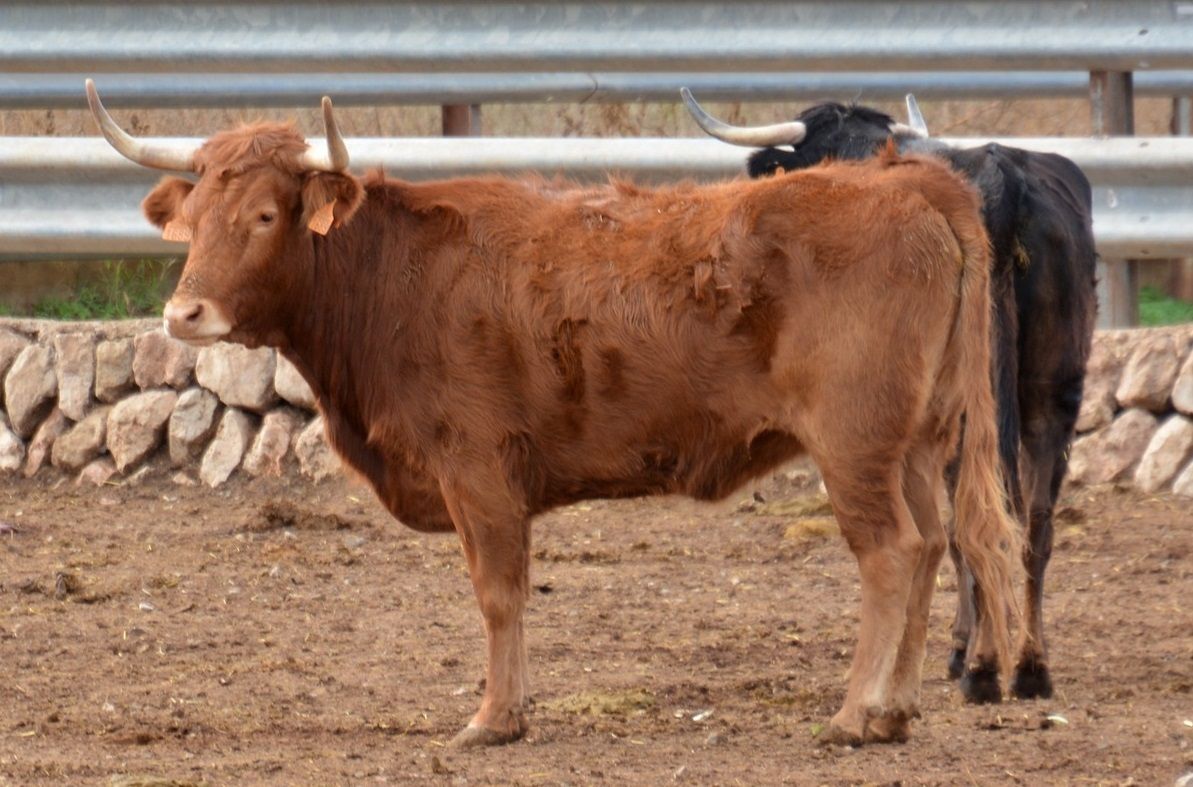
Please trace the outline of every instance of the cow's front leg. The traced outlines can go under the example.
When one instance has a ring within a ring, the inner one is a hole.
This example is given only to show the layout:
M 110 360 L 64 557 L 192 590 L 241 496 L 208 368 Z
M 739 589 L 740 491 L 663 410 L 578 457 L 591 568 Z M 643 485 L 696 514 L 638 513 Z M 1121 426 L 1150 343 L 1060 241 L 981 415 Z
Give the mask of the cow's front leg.
M 529 728 L 526 717 L 527 681 L 527 660 L 523 629 L 523 616 L 529 585 L 529 520 L 522 505 L 499 484 L 486 487 L 472 482 L 467 487 L 444 485 L 444 495 L 459 535 L 484 623 L 487 640 L 487 662 L 485 690 L 480 708 L 466 728 L 453 739 L 453 746 L 464 747 L 505 744 L 523 737 Z

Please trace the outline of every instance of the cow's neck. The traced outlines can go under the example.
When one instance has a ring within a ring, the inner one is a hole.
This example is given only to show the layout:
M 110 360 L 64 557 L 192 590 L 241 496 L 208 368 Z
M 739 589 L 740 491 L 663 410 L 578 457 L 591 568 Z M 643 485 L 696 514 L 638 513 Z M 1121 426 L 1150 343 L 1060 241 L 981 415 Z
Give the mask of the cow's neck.
M 366 202 L 352 223 L 315 242 L 294 262 L 296 276 L 290 293 L 284 353 L 306 378 L 318 398 L 332 445 L 346 462 L 370 481 L 382 502 L 404 523 L 419 530 L 451 530 L 451 524 L 436 483 L 392 431 L 402 383 L 397 371 L 404 353 L 398 320 L 412 314 L 411 293 L 394 287 L 395 277 L 380 270 L 384 266 L 403 265 L 402 217 L 384 214 L 384 207 Z M 369 445 L 369 437 L 381 424 L 385 430 L 385 455 Z
M 295 263 L 296 275 L 285 332 L 290 346 L 288 351 L 325 404 L 366 416 L 369 395 L 379 358 L 375 357 L 383 341 L 390 352 L 396 349 L 391 338 L 380 334 L 392 332 L 394 319 L 403 314 L 402 293 L 385 284 L 378 268 L 394 262 L 387 259 L 398 246 L 390 236 L 398 231 L 392 221 L 387 221 L 366 203 L 350 223 L 324 237 L 316 237 Z

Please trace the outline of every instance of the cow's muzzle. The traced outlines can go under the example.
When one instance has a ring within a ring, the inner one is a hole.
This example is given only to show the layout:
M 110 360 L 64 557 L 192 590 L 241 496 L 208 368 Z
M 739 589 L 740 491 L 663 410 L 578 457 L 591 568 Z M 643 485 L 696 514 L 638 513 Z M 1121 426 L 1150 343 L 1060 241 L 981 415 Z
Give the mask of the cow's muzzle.
M 232 323 L 216 303 L 208 299 L 182 299 L 174 298 L 167 303 L 164 310 L 164 330 L 168 336 L 191 344 L 200 345 L 209 344 L 227 335 L 232 330 Z

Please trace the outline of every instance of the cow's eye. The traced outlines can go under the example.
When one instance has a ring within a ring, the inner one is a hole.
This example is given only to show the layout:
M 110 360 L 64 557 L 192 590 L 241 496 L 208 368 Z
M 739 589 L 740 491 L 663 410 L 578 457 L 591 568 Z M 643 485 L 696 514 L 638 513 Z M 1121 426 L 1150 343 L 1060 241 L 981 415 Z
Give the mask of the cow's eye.
M 264 225 L 268 225 L 274 222 L 276 215 L 273 211 L 264 211 L 259 214 L 259 222 Z

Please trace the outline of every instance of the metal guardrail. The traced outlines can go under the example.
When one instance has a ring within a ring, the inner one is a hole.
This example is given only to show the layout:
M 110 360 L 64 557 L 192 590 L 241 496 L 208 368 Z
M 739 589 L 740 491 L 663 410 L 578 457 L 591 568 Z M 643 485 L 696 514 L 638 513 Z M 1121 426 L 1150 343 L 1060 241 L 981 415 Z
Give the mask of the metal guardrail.
M 376 106 L 414 104 L 568 103 L 652 101 L 675 102 L 679 87 L 688 86 L 704 101 L 735 101 L 900 100 L 910 91 L 922 99 L 1000 99 L 1034 97 L 1088 97 L 1090 77 L 1086 72 L 717 73 L 677 73 L 334 74 L 104 74 L 97 79 L 107 106 L 121 108 L 315 107 L 322 95 L 334 96 L 337 106 Z M 0 108 L 17 109 L 87 108 L 81 86 L 86 74 L 0 74 Z M 1193 95 L 1193 70 L 1140 71 L 1134 78 L 1135 95 L 1167 97 Z
M 99 138 L 48 138 L 0 137 L 0 258 L 175 255 L 183 253 L 183 246 L 162 241 L 137 207 L 160 174 L 129 163 Z M 359 138 L 347 141 L 355 172 L 380 167 L 395 177 L 426 179 L 494 172 L 513 173 L 532 171 L 561 174 L 581 180 L 603 179 L 608 172 L 627 173 L 647 182 L 680 178 L 715 179 L 741 174 L 747 151 L 707 139 L 685 138 L 562 139 L 444 138 L 389 139 Z M 1000 140 L 1008 144 L 1062 153 L 1080 165 L 1095 186 L 1095 232 L 1100 253 L 1108 258 L 1161 258 L 1193 254 L 1193 138 L 1127 138 L 1101 139 L 1016 138 Z M 984 139 L 951 139 L 950 144 L 966 146 L 984 143 Z M 200 140 L 158 140 L 185 146 Z
M 43 0 L 0 5 L 0 72 L 385 72 L 724 71 L 1095 70 L 1124 71 L 1193 67 L 1193 4 L 1185 0 L 1044 0 L 1040 2 L 909 0 L 897 3 L 856 0 L 713 2 L 706 0 L 655 0 L 644 2 L 468 2 L 461 0 L 392 3 L 289 0 L 162 2 L 77 2 Z
M 28 89 L 59 95 L 65 106 L 77 105 L 52 79 L 113 73 L 113 106 L 227 105 L 229 93 L 271 105 L 312 104 L 317 93 L 332 92 L 344 103 L 387 103 L 380 94 L 444 103 L 444 134 L 476 133 L 478 116 L 468 105 L 526 96 L 541 100 L 625 100 L 672 93 L 679 75 L 706 99 L 799 98 L 793 72 L 884 72 L 827 76 L 809 97 L 891 89 L 908 90 L 907 71 L 932 71 L 938 97 L 996 95 L 1007 85 L 1072 79 L 1076 76 L 1016 72 L 1087 71 L 1095 133 L 1130 134 L 1133 71 L 1141 93 L 1150 91 L 1151 69 L 1193 69 L 1193 0 L 1043 0 L 1036 2 L 925 0 L 753 0 L 738 3 L 686 0 L 523 2 L 452 0 L 382 3 L 371 0 L 194 0 L 190 2 L 17 0 L 0 5 L 0 74 L 8 73 L 7 107 L 29 99 Z M 87 142 L 53 140 L 32 159 L 0 171 L 0 255 L 154 254 L 170 251 L 127 206 L 140 201 L 147 175 L 85 161 L 69 172 L 37 168 L 54 157 L 51 150 Z M 1174 154 L 1175 171 L 1150 165 L 1161 139 L 1133 146 L 1127 160 L 1115 163 L 1118 147 L 1071 149 L 1097 186 L 1096 234 L 1107 268 L 1109 318 L 1119 323 L 1132 321 L 1135 265 L 1115 261 L 1190 253 L 1190 184 L 1188 146 L 1170 142 L 1158 158 Z M 406 175 L 435 160 L 451 169 L 561 169 L 577 174 L 614 168 L 642 174 L 725 174 L 739 169 L 742 155 L 701 140 L 485 140 L 471 143 L 389 140 L 376 142 L 375 161 Z M 137 72 L 156 75 L 120 95 L 118 80 Z M 63 148 L 67 168 L 94 154 Z M 1069 141 L 1019 140 L 1021 145 L 1052 149 Z M 991 71 L 964 85 L 958 72 Z M 1175 103 L 1178 126 L 1188 115 L 1188 103 Z M 192 75 L 191 87 L 176 88 L 181 74 Z M 340 79 L 326 91 L 314 81 Z M 910 86 L 927 98 L 928 82 Z M 372 141 L 359 140 L 365 162 Z M 1165 89 L 1159 94 L 1180 95 L 1185 88 Z M 269 86 L 253 81 L 271 73 Z

